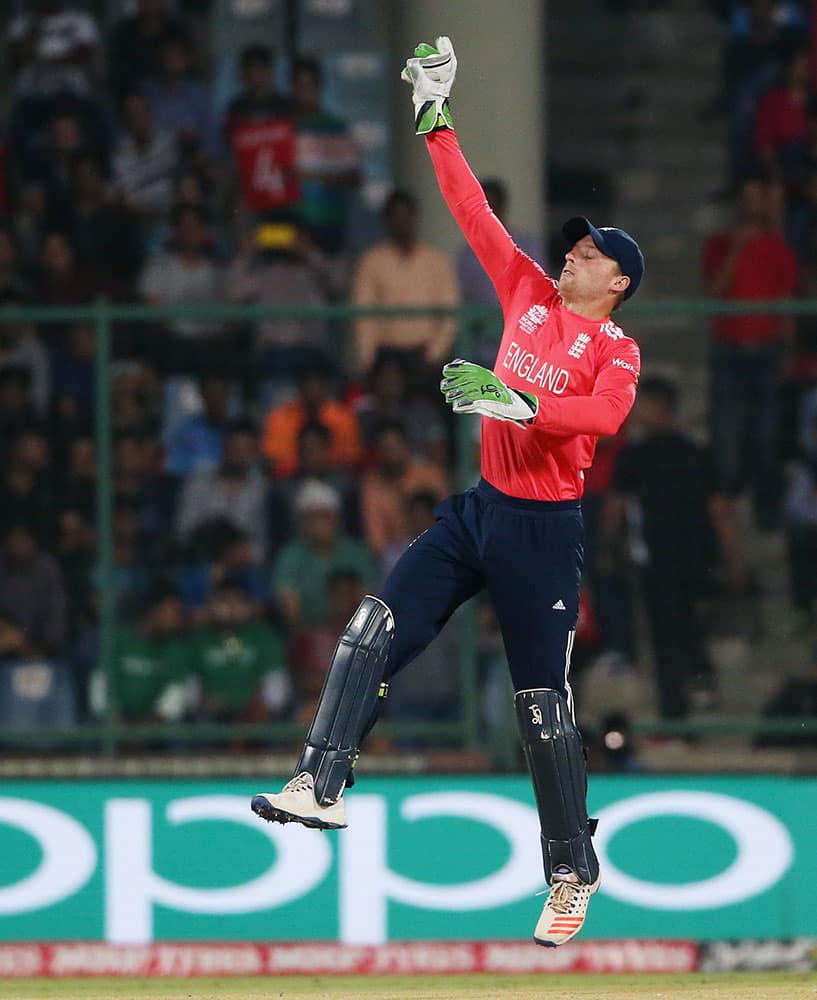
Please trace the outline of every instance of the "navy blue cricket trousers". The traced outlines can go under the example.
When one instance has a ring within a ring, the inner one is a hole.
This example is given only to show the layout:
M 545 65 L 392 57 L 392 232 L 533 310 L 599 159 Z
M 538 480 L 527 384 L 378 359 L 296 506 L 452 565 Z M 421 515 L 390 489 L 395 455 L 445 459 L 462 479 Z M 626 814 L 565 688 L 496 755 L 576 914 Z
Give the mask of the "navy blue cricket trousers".
M 482 480 L 476 487 L 448 498 L 435 509 L 435 524 L 412 543 L 387 578 L 380 596 L 394 613 L 395 631 L 387 674 L 391 675 L 403 668 L 429 644 L 454 612 L 465 601 L 486 588 L 491 598 L 502 634 L 515 692 L 535 688 L 553 688 L 565 696 L 572 708 L 572 698 L 567 678 L 578 613 L 579 589 L 583 558 L 583 526 L 580 500 L 545 502 L 512 498 Z

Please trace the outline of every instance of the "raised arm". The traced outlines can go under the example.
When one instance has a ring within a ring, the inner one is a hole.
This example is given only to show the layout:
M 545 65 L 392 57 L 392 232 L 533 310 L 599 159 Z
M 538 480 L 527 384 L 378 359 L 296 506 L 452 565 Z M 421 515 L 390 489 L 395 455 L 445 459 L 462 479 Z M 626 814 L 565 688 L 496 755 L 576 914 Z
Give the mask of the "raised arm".
M 425 138 L 442 195 L 465 237 L 502 299 L 504 288 L 504 277 L 517 256 L 522 254 L 505 228 L 490 208 L 480 184 L 472 172 L 460 148 L 456 134 L 450 127 L 429 133 Z
M 532 268 L 539 268 L 515 244 L 506 229 L 490 209 L 480 184 L 469 168 L 458 143 L 448 103 L 449 94 L 455 77 L 457 61 L 449 38 L 442 36 L 436 40 L 436 48 L 422 43 L 415 51 L 415 57 L 407 61 L 401 77 L 412 85 L 416 132 L 425 137 L 443 197 L 472 249 L 494 285 L 501 303 L 505 306 L 511 283 L 506 277 L 513 263 L 520 260 Z

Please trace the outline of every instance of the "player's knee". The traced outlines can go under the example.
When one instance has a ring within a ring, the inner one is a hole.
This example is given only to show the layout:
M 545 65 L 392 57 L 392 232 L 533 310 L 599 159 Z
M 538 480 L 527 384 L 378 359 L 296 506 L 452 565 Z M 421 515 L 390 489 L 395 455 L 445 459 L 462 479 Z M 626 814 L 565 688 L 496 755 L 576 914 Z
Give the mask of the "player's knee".
M 520 724 L 532 727 L 540 733 L 544 732 L 547 736 L 538 738 L 554 739 L 572 735 L 577 732 L 570 701 L 564 691 L 552 688 L 538 688 L 515 691 L 515 701 Z
M 375 643 L 387 645 L 393 639 L 395 627 L 394 616 L 388 604 L 380 598 L 367 594 L 362 600 L 343 633 L 343 638 L 358 647 L 365 649 Z

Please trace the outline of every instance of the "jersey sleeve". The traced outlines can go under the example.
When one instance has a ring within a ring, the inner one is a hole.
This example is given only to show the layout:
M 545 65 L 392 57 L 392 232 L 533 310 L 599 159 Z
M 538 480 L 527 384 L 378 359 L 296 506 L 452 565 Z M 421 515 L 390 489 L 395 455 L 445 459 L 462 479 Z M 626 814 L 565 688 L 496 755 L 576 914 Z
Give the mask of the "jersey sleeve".
M 453 129 L 442 129 L 428 134 L 426 141 L 442 195 L 467 241 L 495 287 L 501 303 L 505 307 L 516 282 L 515 266 L 530 267 L 541 277 L 545 275 L 538 264 L 521 251 L 488 204 L 481 186 L 464 157 Z
M 534 421 L 536 427 L 556 436 L 569 436 L 580 434 L 603 436 L 614 435 L 624 422 L 635 400 L 637 383 L 640 372 L 640 352 L 635 342 L 629 339 L 613 341 L 602 353 L 592 395 L 557 398 L 550 395 L 539 398 L 539 410 Z

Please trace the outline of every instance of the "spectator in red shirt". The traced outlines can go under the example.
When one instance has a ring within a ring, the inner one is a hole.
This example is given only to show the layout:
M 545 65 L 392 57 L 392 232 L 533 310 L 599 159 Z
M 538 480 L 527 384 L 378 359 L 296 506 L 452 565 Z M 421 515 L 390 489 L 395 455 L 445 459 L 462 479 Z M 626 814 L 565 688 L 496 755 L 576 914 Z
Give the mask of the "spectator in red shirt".
M 792 342 L 793 329 L 789 319 L 781 315 L 755 314 L 717 317 L 714 322 L 710 383 L 711 438 L 726 490 L 735 495 L 749 485 L 759 526 L 770 527 L 775 521 L 779 487 L 777 452 L 778 415 L 777 400 L 785 350 Z M 777 211 L 774 185 L 760 177 L 745 178 L 740 189 L 737 220 L 729 229 L 711 236 L 704 249 L 703 269 L 709 293 L 727 301 L 764 301 L 789 298 L 794 292 L 798 281 L 796 258 L 777 229 Z
M 278 94 L 275 85 L 273 53 L 266 45 L 254 44 L 246 47 L 240 55 L 241 90 L 228 107 L 225 124 L 225 132 L 234 156 L 242 205 L 251 216 L 265 219 L 291 218 L 300 196 L 296 175 L 295 148 L 295 132 L 290 101 Z
M 729 25 L 729 37 L 724 50 L 725 107 L 730 121 L 729 128 L 734 176 L 738 178 L 752 159 L 753 149 L 753 130 L 758 101 L 774 85 L 779 76 L 781 53 L 808 35 L 804 16 L 798 4 L 771 0 L 710 0 L 709 5 Z
M 759 161 L 766 168 L 787 177 L 797 170 L 805 156 L 808 132 L 807 108 L 809 93 L 809 50 L 803 45 L 792 52 L 785 66 L 781 85 L 768 91 L 759 102 L 756 115 L 754 134 L 754 148 Z

